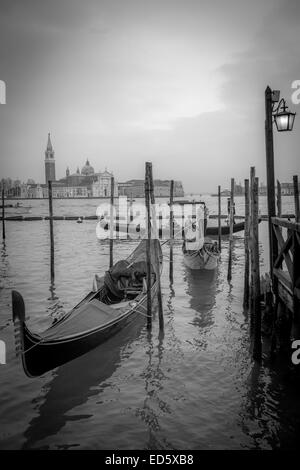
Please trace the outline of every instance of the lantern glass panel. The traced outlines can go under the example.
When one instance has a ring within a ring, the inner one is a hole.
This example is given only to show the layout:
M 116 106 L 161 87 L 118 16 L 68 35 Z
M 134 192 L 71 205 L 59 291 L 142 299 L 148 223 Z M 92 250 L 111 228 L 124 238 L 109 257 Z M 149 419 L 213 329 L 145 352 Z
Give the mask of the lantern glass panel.
M 295 117 L 295 113 L 285 112 L 281 112 L 283 113 L 279 113 L 274 116 L 275 122 L 277 129 L 279 132 L 288 131 L 292 131 Z
M 275 121 L 277 129 L 279 132 L 288 130 L 289 118 L 288 114 L 287 113 L 286 113 L 279 114 L 275 115 Z
M 289 118 L 289 123 L 288 130 L 292 131 L 293 129 L 294 122 L 295 118 L 295 113 L 290 113 Z

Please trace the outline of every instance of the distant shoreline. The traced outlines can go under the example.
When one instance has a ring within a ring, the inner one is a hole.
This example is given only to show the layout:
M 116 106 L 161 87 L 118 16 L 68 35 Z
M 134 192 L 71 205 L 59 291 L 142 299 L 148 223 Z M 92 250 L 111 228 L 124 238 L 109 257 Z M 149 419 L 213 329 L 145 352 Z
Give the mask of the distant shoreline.
M 110 199 L 110 196 L 92 197 L 53 197 L 53 201 L 58 199 L 63 200 L 72 200 L 76 199 L 81 200 L 102 199 Z M 9 197 L 5 197 L 5 200 L 48 200 L 48 198 L 33 198 Z M 145 197 L 143 196 L 135 196 L 133 200 L 138 199 L 142 199 Z M 167 198 L 170 196 L 155 196 L 155 198 Z M 126 196 L 120 195 L 122 196 L 115 196 L 114 199 L 118 199 Z M 131 200 L 131 198 L 127 196 L 127 200 Z M 181 196 L 175 196 L 175 198 L 181 198 Z

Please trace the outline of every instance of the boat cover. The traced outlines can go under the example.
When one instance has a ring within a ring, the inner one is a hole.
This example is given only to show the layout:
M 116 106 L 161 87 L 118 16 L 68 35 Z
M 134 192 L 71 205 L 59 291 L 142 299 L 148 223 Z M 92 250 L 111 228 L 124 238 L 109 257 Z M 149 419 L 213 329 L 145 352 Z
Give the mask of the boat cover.
M 110 270 L 105 273 L 104 282 L 105 287 L 115 298 L 120 300 L 124 298 L 125 291 L 129 289 L 142 290 L 143 286 L 143 280 L 146 276 L 147 270 L 147 266 L 145 261 L 139 261 L 135 263 L 130 263 L 126 260 L 121 260 L 114 265 Z

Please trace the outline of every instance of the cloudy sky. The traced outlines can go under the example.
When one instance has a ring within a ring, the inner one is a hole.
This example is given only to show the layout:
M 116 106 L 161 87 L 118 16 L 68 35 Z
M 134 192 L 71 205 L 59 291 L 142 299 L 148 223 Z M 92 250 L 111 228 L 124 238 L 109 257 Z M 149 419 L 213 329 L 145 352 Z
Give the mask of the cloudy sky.
M 153 161 L 155 178 L 182 179 L 186 192 L 214 192 L 218 184 L 229 188 L 231 176 L 242 182 L 248 175 L 250 166 L 255 165 L 261 181 L 266 181 L 264 130 L 264 90 L 268 84 L 274 89 L 279 89 L 291 108 L 300 114 L 300 105 L 291 104 L 292 82 L 300 78 L 300 0 L 11 0 L 0 0 L 0 79 L 7 83 L 7 103 L 0 106 L 0 177 L 19 178 L 26 181 L 29 177 L 44 183 L 44 152 L 50 131 L 55 152 L 57 177 L 64 176 L 67 164 L 73 173 L 88 157 L 95 170 L 111 169 L 118 181 L 144 177 L 144 161 Z M 292 180 L 292 175 L 300 172 L 300 122 L 296 121 L 294 132 L 274 135 L 276 177 L 283 181 Z

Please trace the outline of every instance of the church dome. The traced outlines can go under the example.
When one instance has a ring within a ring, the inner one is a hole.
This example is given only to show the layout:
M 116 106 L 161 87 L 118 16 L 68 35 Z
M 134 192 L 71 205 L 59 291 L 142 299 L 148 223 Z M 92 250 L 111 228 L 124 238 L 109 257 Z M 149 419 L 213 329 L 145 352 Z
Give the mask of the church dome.
M 81 174 L 87 176 L 93 175 L 94 173 L 94 169 L 90 164 L 88 159 L 87 158 L 86 164 L 82 167 Z

